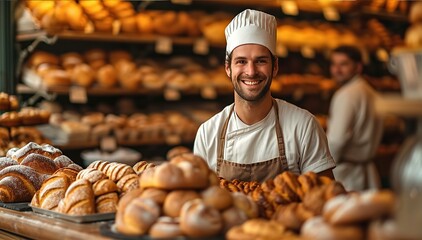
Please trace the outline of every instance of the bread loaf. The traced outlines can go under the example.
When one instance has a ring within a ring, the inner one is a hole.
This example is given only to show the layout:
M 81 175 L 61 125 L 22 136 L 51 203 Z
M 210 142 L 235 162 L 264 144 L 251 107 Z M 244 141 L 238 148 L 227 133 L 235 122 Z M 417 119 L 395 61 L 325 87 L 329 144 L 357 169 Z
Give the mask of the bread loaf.
M 230 229 L 235 226 L 241 225 L 242 224 L 248 220 L 248 218 L 245 212 L 240 209 L 235 207 L 230 207 L 232 208 L 226 209 L 223 213 L 222 211 L 223 227 L 223 232 L 227 232 Z
M 65 197 L 66 189 L 70 186 L 71 182 L 69 178 L 65 176 L 52 176 L 44 181 L 40 189 L 34 197 L 34 198 L 38 197 L 38 200 L 34 200 L 39 203 L 39 207 L 44 209 L 51 210 L 57 210 L 58 205 L 61 200 Z
M 93 183 L 93 191 L 95 196 L 105 195 L 106 194 L 110 193 L 117 192 L 118 188 L 114 182 L 112 180 L 108 179 L 102 179 Z
M 142 192 L 140 195 L 141 198 L 148 198 L 154 200 L 157 204 L 161 206 L 165 204 L 164 203 L 167 197 L 168 193 L 167 191 L 153 188 L 149 188 L 142 191 Z
M 99 213 L 105 213 L 116 212 L 118 201 L 118 196 L 116 192 L 110 192 L 96 197 L 95 203 L 96 207 L 96 212 Z
M 168 160 L 170 160 L 175 157 L 181 155 L 185 153 L 189 153 L 193 152 L 188 148 L 183 146 L 178 146 L 169 150 L 166 155 Z
M 57 167 L 60 168 L 68 167 L 70 164 L 74 164 L 74 163 L 71 159 L 64 155 L 62 155 L 57 157 L 53 160 Z
M 89 181 L 92 184 L 102 179 L 107 179 L 107 176 L 102 172 L 98 170 L 94 169 L 84 169 L 79 172 L 76 178 L 77 180 L 81 179 L 85 179 Z
M 0 160 L 0 170 L 1 170 L 9 166 L 16 165 L 20 164 L 15 160 L 14 160 L 9 157 L 1 157 Z
M 245 195 L 241 193 L 232 193 L 233 199 L 233 203 L 236 208 L 240 209 L 244 212 L 246 213 L 247 217 L 251 219 L 253 218 L 257 218 L 259 214 L 258 206 L 257 205 L 250 197 Z
M 54 173 L 58 168 L 54 162 L 54 161 L 43 155 L 35 153 L 31 153 L 24 158 L 20 164 L 26 166 L 33 168 L 35 170 L 40 173 L 44 174 L 48 174 L 50 175 Z
M 57 171 L 52 174 L 55 176 L 64 176 L 68 177 L 71 182 L 77 181 L 76 180 L 76 178 L 79 172 L 80 171 L 73 169 L 75 168 L 66 167 L 64 167 L 57 170 Z
M 143 171 L 147 170 L 145 169 L 156 167 L 156 166 L 154 163 L 150 163 L 146 161 L 141 161 L 137 162 L 133 167 L 133 171 L 134 170 L 136 174 L 140 175 Z
M 91 168 L 99 170 L 103 172 L 104 174 L 105 170 L 105 167 L 109 164 L 111 163 L 107 161 L 105 161 L 98 160 L 93 162 L 89 165 L 88 165 L 87 169 L 90 169 Z
M 131 191 L 137 188 L 139 188 L 139 178 L 137 174 L 130 174 L 123 176 L 117 183 L 117 187 L 119 192 L 126 192 Z
M 58 210 L 62 213 L 73 215 L 82 215 L 91 214 L 95 213 L 95 201 L 94 194 L 91 183 L 85 179 L 78 179 L 70 185 L 65 194 L 65 198 L 62 200 L 63 204 L 59 204 Z
M 152 226 L 149 232 L 150 237 L 154 238 L 163 239 L 171 239 L 176 238 L 184 236 L 183 235 L 182 231 L 181 231 L 179 222 L 175 219 L 170 217 L 163 216 L 158 219 L 156 223 Z
M 121 217 L 116 218 L 116 230 L 121 233 L 129 235 L 141 235 L 147 233 L 151 226 L 156 222 L 160 215 L 160 209 L 158 205 L 154 201 L 150 199 L 140 198 L 135 198 L 124 207 L 120 207 L 121 205 L 119 204 L 119 211 L 121 211 Z M 133 191 L 126 195 L 126 196 L 133 192 Z
M 179 217 L 180 215 L 181 210 L 184 204 L 189 201 L 195 199 L 200 198 L 200 196 L 197 192 L 189 190 L 177 190 L 170 192 L 167 196 L 164 202 L 163 209 L 163 211 L 166 216 L 175 217 Z
M 134 170 L 128 165 L 120 163 L 118 163 L 112 162 L 114 163 L 110 163 L 105 169 L 106 172 L 105 173 L 109 178 L 110 179 L 116 182 L 117 182 L 126 175 L 131 174 L 135 174 Z
M 287 233 L 285 227 L 279 223 L 262 219 L 252 219 L 247 221 L 240 226 L 235 227 L 231 229 L 227 232 L 226 237 L 228 240 L 243 239 L 286 239 L 294 239 L 294 236 L 291 236 L 291 234 Z
M 224 210 L 231 207 L 233 204 L 233 198 L 231 194 L 228 191 L 217 186 L 212 186 L 201 192 L 201 196 L 204 202 L 207 206 L 212 207 L 220 211 Z
M 312 212 L 311 212 L 304 207 L 302 203 L 291 203 L 287 205 L 282 205 L 278 206 L 276 211 L 272 218 L 274 220 L 284 225 L 286 228 L 297 231 L 301 228 L 304 222 L 313 216 Z
M 392 192 L 387 190 L 380 191 L 374 190 L 369 190 L 362 193 L 356 193 L 345 195 L 340 195 L 328 201 L 325 205 L 323 211 L 323 217 L 328 223 L 336 225 L 359 223 L 378 218 L 383 216 L 387 216 L 391 214 L 394 207 L 395 198 Z
M 350 225 L 342 225 L 334 226 L 326 223 L 322 217 L 315 217 L 305 222 L 302 228 L 301 232 L 302 236 L 306 239 L 325 240 L 335 240 L 339 239 L 348 240 L 360 240 L 364 239 L 364 234 L 362 229 L 360 226 Z
M 327 201 L 336 196 L 341 194 L 345 194 L 346 192 L 344 188 L 339 182 L 334 182 L 334 181 L 329 184 L 323 185 L 318 187 L 314 187 L 314 188 L 308 191 L 303 199 L 303 202 L 304 206 L 316 215 L 321 215 L 324 206 Z
M 48 176 L 48 175 L 41 174 L 29 167 L 25 166 L 18 165 L 14 165 L 5 168 L 0 171 L 0 202 L 29 202 L 32 198 L 36 191 L 41 187 L 42 183 Z
M 222 229 L 223 225 L 221 214 L 215 209 L 207 206 L 205 204 L 201 199 L 195 199 L 190 201 L 189 201 L 183 205 L 180 215 L 180 225 L 182 232 L 188 236 L 195 237 L 204 237 L 217 235 Z

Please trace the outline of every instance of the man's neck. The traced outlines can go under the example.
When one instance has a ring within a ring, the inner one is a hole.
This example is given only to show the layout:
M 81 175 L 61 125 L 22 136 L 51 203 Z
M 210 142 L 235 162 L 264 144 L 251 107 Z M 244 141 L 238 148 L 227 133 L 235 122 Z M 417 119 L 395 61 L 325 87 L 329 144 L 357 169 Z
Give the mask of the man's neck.
M 248 125 L 251 125 L 260 121 L 265 118 L 272 108 L 272 99 L 271 95 L 269 95 L 264 97 L 261 101 L 256 102 L 252 102 L 246 101 L 242 99 L 239 96 L 235 96 L 235 112 L 242 122 Z

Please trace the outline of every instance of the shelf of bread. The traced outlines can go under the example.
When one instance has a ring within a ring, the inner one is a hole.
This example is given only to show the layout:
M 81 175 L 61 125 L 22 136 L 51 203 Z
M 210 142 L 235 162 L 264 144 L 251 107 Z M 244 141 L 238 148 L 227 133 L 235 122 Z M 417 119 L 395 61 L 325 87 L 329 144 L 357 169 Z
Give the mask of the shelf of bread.
M 86 149 L 99 147 L 102 140 L 107 137 L 113 138 L 119 146 L 132 146 L 171 145 L 191 144 L 195 137 L 197 129 L 202 122 L 212 116 L 213 112 L 206 113 L 204 112 L 197 113 L 193 112 L 188 115 L 173 111 L 169 112 L 159 112 L 147 114 L 143 113 L 137 113 L 130 115 L 125 115 L 105 114 L 98 112 L 93 112 L 83 115 L 69 111 L 61 113 L 53 113 L 50 119 L 50 125 L 40 127 L 44 135 L 52 141 L 57 146 L 64 149 Z
M 129 2 L 118 1 L 124 7 L 111 6 L 106 2 L 96 2 L 88 3 L 83 1 L 78 4 L 74 2 L 45 3 L 37 1 L 28 1 L 27 5 L 43 30 L 40 34 L 47 33 L 57 35 L 60 39 L 79 40 L 151 43 L 170 45 L 193 45 L 195 51 L 195 45 L 199 39 L 205 39 L 206 45 L 222 48 L 225 46 L 225 40 L 224 29 L 233 17 L 232 13 L 222 12 L 208 13 L 201 11 L 173 11 L 143 10 L 137 13 Z M 371 26 L 364 28 L 360 27 L 358 32 L 352 32 L 348 26 L 317 21 L 295 21 L 283 19 L 278 19 L 279 24 L 278 31 L 278 43 L 289 50 L 296 51 L 304 47 L 311 48 L 315 51 L 323 51 L 331 49 L 341 44 L 352 44 L 368 50 L 373 51 L 387 44 L 390 50 L 391 44 L 385 43 L 385 38 L 393 39 L 393 45 L 399 45 L 401 40 L 393 33 L 388 31 L 383 26 L 383 34 L 381 39 L 378 31 L 374 30 Z M 304 9 L 321 11 L 321 6 L 333 9 L 351 9 L 360 4 L 354 1 L 325 1 L 318 3 L 304 1 L 283 1 L 297 4 L 300 9 Z M 373 0 L 372 5 L 360 7 L 357 12 L 361 13 L 367 11 L 380 12 L 383 4 Z M 248 1 L 218 1 L 218 4 L 234 5 L 253 4 Z M 16 36 L 18 40 L 27 40 L 40 35 L 36 33 L 29 33 Z M 67 7 L 78 13 L 71 16 L 56 16 Z M 264 1 L 260 4 L 272 6 L 280 6 L 280 1 Z M 401 11 L 408 11 L 407 3 L 397 3 L 396 8 L 400 7 Z M 113 7 L 124 12 L 124 16 L 113 14 Z M 394 14 L 392 8 L 394 4 L 390 3 L 386 10 Z M 212 1 L 205 1 L 200 4 L 213 4 Z M 86 9 L 95 6 L 95 10 Z M 168 40 L 161 42 L 164 37 Z M 82 17 L 73 20 L 79 15 Z M 101 14 L 101 18 L 96 17 Z

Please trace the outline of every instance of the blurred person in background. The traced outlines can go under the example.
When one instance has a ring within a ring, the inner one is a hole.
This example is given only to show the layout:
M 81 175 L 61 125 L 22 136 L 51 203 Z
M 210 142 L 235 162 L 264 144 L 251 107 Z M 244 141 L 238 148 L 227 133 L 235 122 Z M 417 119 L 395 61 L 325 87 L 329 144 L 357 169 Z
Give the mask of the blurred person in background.
M 361 75 L 363 68 L 363 62 L 361 53 L 358 48 L 351 46 L 340 46 L 332 51 L 330 70 L 332 77 L 340 86 L 334 95 L 330 103 L 329 118 L 327 130 L 327 135 L 330 151 L 336 163 L 336 167 L 333 171 L 336 180 L 340 181 L 348 191 L 357 191 L 370 188 L 380 188 L 380 183 L 379 176 L 373 160 L 380 142 L 382 134 L 382 120 L 375 110 L 375 100 L 378 94 Z

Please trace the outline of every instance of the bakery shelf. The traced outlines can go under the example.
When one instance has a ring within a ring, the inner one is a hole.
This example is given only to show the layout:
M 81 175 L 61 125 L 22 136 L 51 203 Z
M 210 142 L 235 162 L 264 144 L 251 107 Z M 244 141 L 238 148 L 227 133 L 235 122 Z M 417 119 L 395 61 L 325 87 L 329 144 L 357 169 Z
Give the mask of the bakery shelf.
M 408 22 L 408 16 L 407 16 L 404 14 L 399 13 L 395 12 L 388 12 L 384 10 L 378 11 L 373 10 L 369 7 L 364 7 L 356 14 L 361 14 L 365 16 L 375 17 L 379 19 L 388 20 L 396 22 Z
M 98 32 L 88 33 L 73 31 L 66 30 L 59 33 L 55 34 L 59 39 L 66 40 L 98 41 L 99 42 L 118 42 L 141 43 L 153 43 L 157 42 L 161 38 L 170 38 L 173 45 L 193 45 L 200 37 L 186 37 L 158 35 L 151 35 L 153 34 L 146 35 L 139 33 L 120 33 L 115 35 L 111 33 L 105 32 Z M 16 36 L 16 41 L 25 41 L 34 40 L 40 37 L 50 35 L 44 31 L 39 31 L 37 32 L 25 33 L 21 33 Z M 216 44 L 209 44 L 213 47 L 223 47 L 222 45 Z

